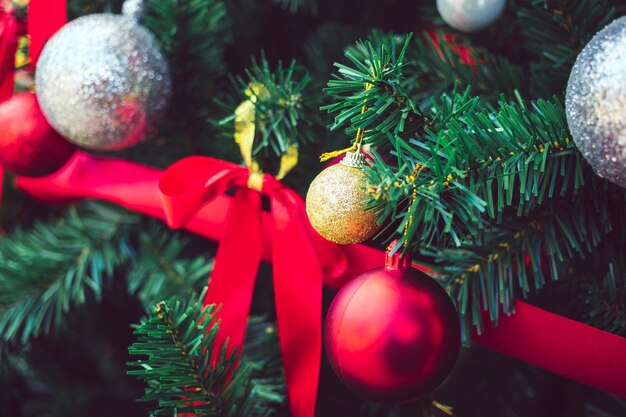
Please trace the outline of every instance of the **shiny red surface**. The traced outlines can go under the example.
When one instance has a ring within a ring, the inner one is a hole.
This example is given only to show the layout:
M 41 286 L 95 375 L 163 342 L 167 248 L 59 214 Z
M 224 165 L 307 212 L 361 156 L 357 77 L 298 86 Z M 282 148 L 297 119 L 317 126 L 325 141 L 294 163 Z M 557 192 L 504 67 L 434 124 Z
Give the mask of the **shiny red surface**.
M 41 110 L 34 94 L 24 92 L 17 94 L 0 104 L 0 163 L 15 174 L 29 176 L 40 176 L 49 174 L 61 168 L 68 160 L 74 151 L 74 147 L 55 131 L 46 120 Z
M 365 273 L 345 285 L 337 295 L 329 310 L 325 327 L 325 343 L 328 356 L 333 369 L 350 389 L 369 399 L 388 402 L 405 402 L 420 398 L 435 389 L 446 377 L 455 363 L 460 347 L 460 325 L 456 309 L 443 288 L 427 275 L 415 269 L 396 269 L 378 268 Z

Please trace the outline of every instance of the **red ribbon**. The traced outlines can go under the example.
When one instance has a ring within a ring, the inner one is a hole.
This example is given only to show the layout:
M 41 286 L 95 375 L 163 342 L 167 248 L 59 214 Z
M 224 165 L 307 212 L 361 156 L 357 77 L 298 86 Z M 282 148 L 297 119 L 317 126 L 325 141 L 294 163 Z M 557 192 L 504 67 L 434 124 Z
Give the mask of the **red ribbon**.
M 28 21 L 27 26 L 30 37 L 31 66 L 34 67 L 45 43 L 56 31 L 66 23 L 66 0 L 31 0 L 28 7 Z M 14 81 L 15 59 L 18 43 L 18 38 L 25 30 L 24 25 L 20 23 L 11 12 L 0 12 L 0 103 L 10 98 L 14 91 Z M 0 203 L 2 198 L 4 172 L 4 168 L 0 165 Z
M 476 343 L 604 391 L 626 397 L 626 339 L 540 309 L 517 300 L 515 306 L 517 313 L 508 317 L 501 317 L 499 327 L 487 329 L 484 335 L 474 337 Z M 95 157 L 83 152 L 76 152 L 70 161 L 58 172 L 47 177 L 35 178 L 18 177 L 17 184 L 22 190 L 43 201 L 60 202 L 78 198 L 97 198 L 113 202 L 144 214 L 164 219 L 165 213 L 158 184 L 162 174 L 159 170 L 127 161 Z M 198 184 L 188 188 L 197 192 L 184 193 L 177 198 L 187 197 L 196 207 L 203 200 L 211 200 L 189 219 L 184 228 L 210 239 L 226 243 L 228 211 L 234 209 L 234 197 L 216 194 L 219 188 L 224 190 L 231 185 L 243 186 L 247 173 L 242 168 L 230 163 L 207 158 L 206 163 L 216 164 L 213 170 L 216 174 L 225 170 L 239 171 L 239 178 L 219 181 L 221 185 L 208 187 L 207 194 L 199 192 Z M 323 282 L 335 288 L 359 274 L 383 264 L 384 252 L 362 245 L 348 245 L 342 247 L 345 259 L 333 251 L 323 253 L 324 247 L 315 249 L 322 266 Z M 274 219 L 266 211 L 261 215 L 263 240 L 262 259 L 272 262 L 274 246 Z M 197 174 L 190 171 L 183 181 L 192 181 Z M 237 262 L 242 262 L 245 256 L 237 256 Z M 289 246 L 295 248 L 299 241 L 295 241 Z M 343 264 L 334 268 L 337 261 Z M 242 238 L 242 246 L 248 239 Z M 179 220 L 187 221 L 183 215 Z M 298 349 L 305 348 L 299 343 Z
M 18 37 L 22 30 L 21 26 L 13 14 L 5 12 L 0 12 L 0 102 L 5 101 L 13 95 L 14 85 L 14 76 L 15 56 L 18 44 Z
M 20 24 L 12 13 L 0 12 L 0 104 L 12 96 L 14 88 L 14 70 L 15 56 L 18 44 L 18 37 L 21 31 Z M 4 173 L 4 169 L 0 164 L 0 202 L 2 197 Z
M 28 19 L 27 24 L 30 37 L 30 46 L 31 66 L 34 68 L 43 48 L 45 44 L 67 21 L 67 0 L 30 0 L 28 8 Z

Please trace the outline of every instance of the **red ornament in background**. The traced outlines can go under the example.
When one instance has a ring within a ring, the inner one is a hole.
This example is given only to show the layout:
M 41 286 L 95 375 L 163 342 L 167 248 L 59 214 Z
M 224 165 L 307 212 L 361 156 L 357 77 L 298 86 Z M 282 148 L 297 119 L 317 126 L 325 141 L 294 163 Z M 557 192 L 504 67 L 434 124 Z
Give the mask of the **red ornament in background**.
M 0 104 L 0 163 L 15 174 L 27 176 L 40 176 L 49 174 L 54 172 L 64 165 L 72 154 L 75 148 L 54 130 L 47 121 L 40 108 L 35 95 L 27 92 L 23 92 L 15 95 Z
M 410 258 L 387 252 L 385 267 L 371 270 L 362 274 L 348 283 L 339 291 L 328 312 L 325 327 L 325 346 L 331 365 L 340 378 L 351 390 L 371 400 L 386 402 L 406 402 L 418 399 L 429 393 L 442 383 L 453 367 L 460 349 L 460 323 L 456 308 L 443 288 L 434 280 L 419 270 L 412 268 Z

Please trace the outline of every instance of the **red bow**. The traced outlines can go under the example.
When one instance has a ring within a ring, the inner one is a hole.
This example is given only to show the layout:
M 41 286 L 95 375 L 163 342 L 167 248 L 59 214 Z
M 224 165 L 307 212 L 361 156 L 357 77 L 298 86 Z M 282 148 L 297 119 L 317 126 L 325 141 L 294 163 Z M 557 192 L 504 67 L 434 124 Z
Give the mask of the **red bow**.
M 221 161 L 206 157 L 190 157 L 177 162 L 164 172 L 158 184 L 168 224 L 174 228 L 182 228 L 191 220 L 201 206 L 232 188 L 236 189 L 226 220 L 226 228 L 217 253 L 205 304 L 221 304 L 217 319 L 221 320 L 216 346 L 217 354 L 226 338 L 230 339 L 230 350 L 243 344 L 257 270 L 261 260 L 266 232 L 270 234 L 278 331 L 285 371 L 287 390 L 292 414 L 296 417 L 314 417 L 321 357 L 322 274 L 338 277 L 345 271 L 346 258 L 337 246 L 321 238 L 312 228 L 305 213 L 304 202 L 300 196 L 269 175 L 251 174 L 247 168 L 228 166 Z M 263 230 L 261 194 L 269 197 L 271 208 L 270 230 Z

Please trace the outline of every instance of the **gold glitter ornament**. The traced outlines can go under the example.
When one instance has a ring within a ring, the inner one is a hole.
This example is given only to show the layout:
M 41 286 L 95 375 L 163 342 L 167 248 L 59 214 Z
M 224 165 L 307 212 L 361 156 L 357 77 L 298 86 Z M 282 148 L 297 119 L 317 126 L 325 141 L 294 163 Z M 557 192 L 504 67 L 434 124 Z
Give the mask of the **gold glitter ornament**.
M 374 235 L 379 229 L 374 210 L 366 210 L 365 202 L 368 196 L 366 189 L 366 176 L 362 168 L 363 164 L 363 155 L 359 149 L 355 152 L 348 152 L 341 163 L 331 166 L 322 171 L 312 182 L 306 195 L 306 211 L 313 227 L 321 236 L 330 241 L 340 244 L 352 244 L 364 241 Z

